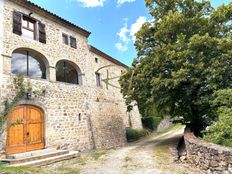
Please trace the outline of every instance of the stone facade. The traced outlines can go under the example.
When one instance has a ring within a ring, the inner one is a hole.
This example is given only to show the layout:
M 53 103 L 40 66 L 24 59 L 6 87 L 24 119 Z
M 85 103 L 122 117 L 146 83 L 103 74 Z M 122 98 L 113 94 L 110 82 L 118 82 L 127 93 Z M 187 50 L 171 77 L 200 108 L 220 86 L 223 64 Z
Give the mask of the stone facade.
M 81 151 L 94 148 L 106 148 L 125 145 L 125 128 L 130 126 L 134 128 L 142 128 L 140 115 L 136 106 L 131 113 L 126 112 L 126 108 L 124 100 L 118 88 L 102 83 L 102 87 L 97 87 L 95 73 L 100 68 L 109 65 L 114 65 L 109 67 L 101 69 L 100 72 L 102 79 L 106 79 L 108 71 L 110 77 L 120 76 L 126 67 L 121 64 L 106 58 L 105 55 L 97 54 L 90 50 L 91 45 L 88 45 L 87 37 L 66 26 L 63 22 L 56 22 L 47 17 L 45 13 L 39 13 L 30 9 L 26 5 L 22 6 L 9 0 L 0 0 L 0 79 L 0 99 L 1 103 L 0 108 L 2 112 L 4 108 L 3 102 L 7 99 L 12 99 L 17 91 L 14 86 L 13 79 L 16 76 L 11 73 L 11 58 L 13 51 L 20 48 L 24 48 L 35 51 L 44 56 L 45 58 L 47 76 L 46 79 L 36 79 L 25 77 L 25 81 L 30 81 L 34 90 L 44 90 L 44 95 L 34 96 L 29 100 L 22 100 L 18 104 L 29 104 L 37 106 L 43 109 L 45 113 L 45 143 L 46 147 L 54 147 L 64 149 L 72 149 Z M 26 14 L 33 12 L 32 17 L 44 23 L 46 27 L 46 44 L 33 40 L 28 40 L 12 32 L 12 24 L 13 26 L 12 13 L 16 10 Z M 60 60 L 67 60 L 77 65 L 81 71 L 81 85 L 71 84 L 56 81 L 56 63 Z M 77 49 L 72 48 L 62 43 L 62 32 L 77 38 Z M 1 136 L 0 151 L 6 147 L 6 132 Z M 119 86 L 118 79 L 109 82 L 115 86 Z M 98 57 L 98 63 L 94 60 Z
M 193 165 L 211 174 L 232 174 L 232 148 L 230 148 L 218 145 L 212 143 L 208 143 L 199 139 L 195 137 L 193 133 L 191 133 L 189 129 L 185 130 L 184 138 L 186 147 L 187 157 L 188 162 L 189 162 Z

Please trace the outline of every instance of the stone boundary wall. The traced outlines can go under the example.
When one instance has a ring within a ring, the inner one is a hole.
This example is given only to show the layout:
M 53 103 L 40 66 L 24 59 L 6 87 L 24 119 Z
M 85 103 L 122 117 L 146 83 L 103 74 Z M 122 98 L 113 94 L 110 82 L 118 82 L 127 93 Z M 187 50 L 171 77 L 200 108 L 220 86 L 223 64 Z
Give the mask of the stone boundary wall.
M 168 128 L 173 124 L 171 119 L 168 115 L 167 117 L 163 118 L 159 124 L 157 128 L 158 133 L 159 132 L 165 130 L 167 128 Z
M 232 148 L 222 146 L 211 143 L 206 142 L 196 137 L 190 130 L 190 129 L 186 128 L 185 130 L 184 137 L 186 147 L 187 157 L 188 162 L 206 172 L 212 174 L 232 174 Z

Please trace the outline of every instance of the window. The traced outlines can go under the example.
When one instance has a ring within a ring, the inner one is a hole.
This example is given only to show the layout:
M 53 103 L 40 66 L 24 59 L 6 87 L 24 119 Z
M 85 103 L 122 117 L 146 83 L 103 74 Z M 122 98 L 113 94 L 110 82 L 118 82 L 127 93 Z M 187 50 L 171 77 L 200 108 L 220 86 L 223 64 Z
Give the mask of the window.
M 70 37 L 70 46 L 73 48 L 77 48 L 76 40 L 77 39 L 71 36 Z
M 62 40 L 64 44 L 68 45 L 69 44 L 68 39 L 68 35 L 67 35 L 63 33 L 62 36 Z
M 46 44 L 46 36 L 45 25 L 39 21 L 25 14 L 19 13 L 21 12 L 14 11 L 13 14 L 13 33 L 18 34 L 16 35 L 22 36 L 28 39 L 35 40 L 37 40 L 42 43 Z
M 70 44 L 70 48 L 71 47 L 76 49 L 77 47 L 76 38 L 71 36 L 69 36 L 66 34 L 62 33 L 62 42 L 67 45 L 68 45 Z
M 35 40 L 36 33 L 35 30 L 35 21 L 34 21 L 29 18 L 24 16 L 22 22 L 22 36 L 28 39 Z
M 101 77 L 100 73 L 96 73 L 96 78 L 97 86 L 100 87 L 102 86 L 101 81 Z
M 80 74 L 69 61 L 67 61 L 61 60 L 63 61 L 59 61 L 56 66 L 56 80 L 62 82 L 70 83 L 75 84 L 80 84 L 80 80 L 78 75 Z
M 98 63 L 98 58 L 95 58 L 95 62 Z
M 41 57 L 37 56 L 39 55 L 30 51 L 24 50 L 19 50 L 14 52 L 13 51 L 11 62 L 11 72 L 14 74 L 20 74 L 26 76 L 46 79 L 46 67 Z

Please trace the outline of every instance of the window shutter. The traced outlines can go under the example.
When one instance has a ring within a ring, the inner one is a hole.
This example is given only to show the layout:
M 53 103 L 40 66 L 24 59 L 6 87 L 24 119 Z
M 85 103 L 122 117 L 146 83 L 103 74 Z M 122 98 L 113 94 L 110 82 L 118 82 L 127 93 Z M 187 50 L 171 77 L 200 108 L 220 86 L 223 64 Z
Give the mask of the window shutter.
M 73 48 L 77 48 L 76 40 L 77 39 L 71 36 L 70 37 L 70 46 Z
M 18 12 L 14 11 L 13 14 L 13 33 L 17 34 L 18 35 L 22 35 L 22 15 Z
M 39 25 L 39 41 L 42 43 L 46 43 L 46 38 L 45 25 L 40 22 L 39 21 L 38 27 Z

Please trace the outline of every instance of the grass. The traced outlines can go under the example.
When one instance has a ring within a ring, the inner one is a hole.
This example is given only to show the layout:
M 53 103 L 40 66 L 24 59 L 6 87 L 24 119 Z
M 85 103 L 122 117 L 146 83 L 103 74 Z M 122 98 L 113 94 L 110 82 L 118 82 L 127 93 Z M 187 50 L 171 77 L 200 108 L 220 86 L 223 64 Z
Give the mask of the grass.
M 78 166 L 67 164 L 72 161 L 70 160 L 66 161 L 56 163 L 57 165 L 53 167 L 48 166 L 38 167 L 14 167 L 0 166 L 0 174 L 1 172 L 5 172 L 8 174 L 52 174 L 50 173 L 59 174 L 80 174 L 80 171 Z M 81 158 L 81 162 L 80 163 L 80 158 L 77 158 L 77 163 L 84 165 L 82 160 Z M 76 165 L 76 162 L 75 163 Z
M 38 173 L 38 174 L 40 173 L 41 174 L 41 172 L 38 168 L 26 167 L 6 167 L 0 166 L 0 172 L 6 172 L 10 174 L 29 174 L 34 173 L 32 174 L 36 173 L 34 174 Z
M 93 151 L 91 154 L 91 157 L 95 160 L 97 160 L 102 157 L 102 156 L 106 154 L 106 150 L 95 150 L 97 151 Z
M 97 150 L 86 154 L 82 154 L 77 157 L 77 158 L 70 160 L 60 162 L 55 164 L 53 167 L 53 164 L 51 168 L 51 166 L 35 167 L 14 167 L 0 166 L 0 174 L 1 172 L 5 172 L 8 174 L 52 174 L 50 173 L 59 174 L 79 174 L 80 172 L 80 167 L 87 164 L 88 160 L 99 160 L 102 156 L 106 154 L 107 151 L 105 150 Z
M 165 130 L 158 132 L 156 133 L 161 134 L 162 134 L 172 131 L 181 129 L 185 127 L 184 125 L 180 124 L 174 124 L 170 126 L 170 127 L 165 129 Z
M 154 137 L 158 136 L 156 137 L 160 136 L 164 136 L 163 135 L 172 131 L 183 129 L 184 129 L 185 125 L 179 124 L 174 124 L 168 128 L 164 129 L 163 131 L 155 132 L 154 132 L 150 134 L 146 137 L 145 138 L 153 137 L 156 136 Z
M 174 164 L 173 165 L 171 153 L 169 147 L 170 145 L 179 140 L 180 136 L 175 136 L 177 137 L 174 137 L 166 139 L 157 145 L 156 146 L 154 150 L 154 157 L 155 157 L 157 162 L 156 164 L 157 168 L 162 169 L 160 170 L 164 173 L 162 174 L 166 174 L 166 169 L 173 171 L 173 174 L 185 174 L 185 172 L 180 169 L 181 168 Z M 183 125 L 179 124 L 175 124 L 161 132 L 157 132 L 157 136 L 159 136 L 175 130 L 183 129 L 184 127 Z
M 166 174 L 167 172 L 166 170 L 174 172 L 172 173 L 174 174 L 182 174 L 186 173 L 180 170 L 183 170 L 181 169 L 176 165 L 172 163 L 172 156 L 170 155 L 170 151 L 168 145 L 166 143 L 162 143 L 158 145 L 157 145 L 154 151 L 154 157 L 156 158 L 157 164 L 156 162 L 156 167 L 160 169 L 163 173 L 161 174 Z
M 60 166 L 52 172 L 49 172 L 52 173 L 55 171 L 57 171 L 54 173 L 58 174 L 65 174 L 63 173 L 68 174 L 80 174 L 80 170 L 77 168 L 73 168 L 73 166 L 71 165 L 67 165 L 63 164 Z
M 57 174 L 79 174 L 81 166 L 88 164 L 88 160 L 94 160 L 96 161 L 102 158 L 107 152 L 107 150 L 96 150 L 89 153 L 83 154 L 72 160 L 64 161 L 60 163 L 57 163 L 53 168 L 45 166 L 43 167 L 12 167 L 0 166 L 0 172 L 6 172 L 10 174 L 48 174 L 52 173 Z M 184 172 L 180 171 L 178 171 L 178 167 L 173 166 L 172 163 L 168 145 L 172 143 L 176 140 L 175 138 L 173 139 L 168 139 L 161 143 L 157 145 L 155 149 L 154 150 L 154 157 L 157 158 L 157 168 L 161 167 L 165 172 L 165 168 L 173 168 L 173 173 L 180 174 L 185 174 Z M 164 131 L 152 133 L 152 136 L 156 135 L 157 136 L 161 136 L 171 131 L 182 129 L 184 126 L 180 124 L 176 124 L 172 126 L 164 130 Z M 124 159 L 125 162 L 129 162 L 133 160 L 129 157 L 127 155 Z M 124 168 L 127 168 L 128 164 L 125 164 Z
M 76 158 L 77 162 L 81 165 L 85 165 L 86 163 L 86 159 L 84 159 L 81 155 Z

